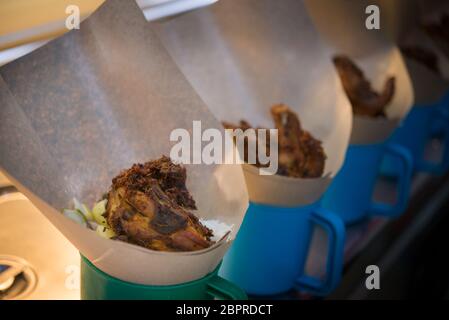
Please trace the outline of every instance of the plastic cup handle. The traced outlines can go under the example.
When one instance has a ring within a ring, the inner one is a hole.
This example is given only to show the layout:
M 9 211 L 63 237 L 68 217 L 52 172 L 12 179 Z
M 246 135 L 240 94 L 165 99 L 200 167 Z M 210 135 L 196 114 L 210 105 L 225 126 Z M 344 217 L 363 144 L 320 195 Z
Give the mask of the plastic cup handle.
M 303 269 L 301 276 L 297 279 L 296 284 L 297 289 L 306 291 L 312 294 L 321 295 L 326 295 L 333 291 L 340 281 L 342 272 L 344 254 L 345 232 L 344 224 L 340 217 L 330 211 L 323 208 L 319 208 L 314 210 L 311 217 L 311 222 L 323 228 L 328 233 L 328 248 L 326 270 L 326 274 L 324 279 L 320 279 L 311 276 L 305 275 Z

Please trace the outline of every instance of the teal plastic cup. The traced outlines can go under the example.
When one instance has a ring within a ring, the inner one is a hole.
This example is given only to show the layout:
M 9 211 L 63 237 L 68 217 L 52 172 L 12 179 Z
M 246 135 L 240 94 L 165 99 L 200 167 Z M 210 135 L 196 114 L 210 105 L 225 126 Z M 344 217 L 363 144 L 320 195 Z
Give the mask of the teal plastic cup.
M 98 269 L 89 261 L 85 257 L 81 256 L 81 299 L 86 300 L 212 300 L 216 299 L 223 300 L 246 300 L 247 296 L 245 292 L 237 286 L 217 275 L 221 264 L 212 272 L 200 279 L 184 283 L 174 285 L 160 286 L 145 285 L 127 282 L 111 276 Z

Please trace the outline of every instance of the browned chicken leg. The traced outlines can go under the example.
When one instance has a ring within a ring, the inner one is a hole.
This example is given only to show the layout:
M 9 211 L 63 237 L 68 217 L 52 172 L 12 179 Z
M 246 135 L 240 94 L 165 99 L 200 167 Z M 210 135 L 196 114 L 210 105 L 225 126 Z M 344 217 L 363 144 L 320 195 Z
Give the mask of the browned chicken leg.
M 395 78 L 391 77 L 387 79 L 381 94 L 379 94 L 373 90 L 369 81 L 365 79 L 363 72 L 346 56 L 336 56 L 333 60 L 342 82 L 345 91 L 352 105 L 354 115 L 370 116 L 373 117 L 385 117 L 385 108 L 392 99 L 395 91 Z
M 300 174 L 302 165 L 305 163 L 305 155 L 301 145 L 301 141 L 300 138 L 302 134 L 299 120 L 294 113 L 290 111 L 288 107 L 282 104 L 272 106 L 271 111 L 275 126 L 278 131 L 279 159 L 279 168 L 289 176 L 296 176 Z
M 271 107 L 271 112 L 275 125 L 278 130 L 278 174 L 286 176 L 302 178 L 316 178 L 322 176 L 324 169 L 326 157 L 320 141 L 316 139 L 308 132 L 302 129 L 297 115 L 284 104 L 278 104 Z M 224 122 L 225 128 L 234 129 L 239 128 L 243 130 L 251 128 L 248 122 L 241 120 L 239 125 L 234 125 Z M 267 153 L 270 154 L 269 136 L 267 136 Z M 257 161 L 256 166 L 262 167 Z M 245 162 L 248 156 L 245 152 Z
M 113 184 L 108 196 L 108 202 L 105 216 L 110 226 L 117 235 L 117 239 L 127 241 L 153 250 L 170 251 L 192 251 L 207 248 L 213 243 L 210 239 L 212 231 L 203 225 L 189 210 L 195 210 L 197 206 L 185 187 L 186 178 L 186 171 L 184 167 L 172 163 L 168 157 L 163 156 L 162 158 L 142 164 L 136 164 L 113 179 Z
M 293 112 L 285 104 L 278 104 L 271 107 L 271 113 L 275 123 L 275 126 L 278 130 L 279 156 L 279 166 L 281 170 L 285 170 L 287 175 L 293 177 L 314 178 L 319 177 L 323 174 L 326 157 L 320 141 L 316 139 L 308 132 L 302 129 L 297 115 Z

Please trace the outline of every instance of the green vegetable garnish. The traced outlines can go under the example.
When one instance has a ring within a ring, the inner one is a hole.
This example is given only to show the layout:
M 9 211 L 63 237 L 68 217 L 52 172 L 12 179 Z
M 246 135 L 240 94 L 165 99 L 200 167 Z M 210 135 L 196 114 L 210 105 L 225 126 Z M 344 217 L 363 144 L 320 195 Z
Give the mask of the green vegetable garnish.
M 101 236 L 105 238 L 109 239 L 115 236 L 115 234 L 113 230 L 102 225 L 98 225 L 96 229 L 96 232 Z
M 107 222 L 104 216 L 103 215 L 106 211 L 106 209 L 107 199 L 104 199 L 104 200 L 97 202 L 94 206 L 92 210 L 92 214 L 95 221 L 99 224 L 103 226 L 108 227 Z
M 82 214 L 83 214 L 86 219 L 93 222 L 94 218 L 92 213 L 86 205 L 80 202 L 75 198 L 73 198 L 74 206 L 75 210 L 77 210 Z

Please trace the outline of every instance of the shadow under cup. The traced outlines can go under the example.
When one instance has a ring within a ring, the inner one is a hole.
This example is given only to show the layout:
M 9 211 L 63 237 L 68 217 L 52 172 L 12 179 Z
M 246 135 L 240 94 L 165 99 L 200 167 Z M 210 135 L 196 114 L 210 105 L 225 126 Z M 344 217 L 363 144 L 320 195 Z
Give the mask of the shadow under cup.
M 218 272 L 220 265 L 212 272 L 200 279 L 175 285 L 159 286 L 144 285 L 127 282 L 113 277 L 105 273 L 97 268 L 89 261 L 85 257 L 81 256 L 81 299 L 86 300 L 211 300 L 215 299 L 226 300 L 246 300 L 247 297 L 244 291 L 232 283 L 218 276 Z
M 377 144 L 350 145 L 347 151 L 345 161 L 343 166 L 326 192 L 322 200 L 322 205 L 340 216 L 346 224 L 352 224 L 373 215 L 392 217 L 398 216 L 405 211 L 407 205 L 410 192 L 411 177 L 413 168 L 412 157 L 406 149 L 396 144 L 388 143 L 379 143 Z M 382 159 L 387 155 L 393 157 L 398 160 L 397 183 L 397 192 L 396 203 L 392 204 L 374 202 L 373 197 L 376 182 L 380 173 Z
M 319 202 L 305 207 L 286 208 L 250 203 L 242 225 L 233 244 L 228 252 L 224 257 L 220 275 L 241 287 L 250 295 L 268 296 L 284 293 L 294 288 L 318 295 L 325 295 L 331 292 L 339 283 L 342 271 L 345 234 L 344 224 L 339 217 L 320 207 Z M 308 255 L 314 227 L 321 227 L 328 235 L 328 250 L 325 278 L 321 279 L 305 275 L 305 266 Z

